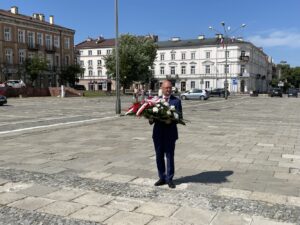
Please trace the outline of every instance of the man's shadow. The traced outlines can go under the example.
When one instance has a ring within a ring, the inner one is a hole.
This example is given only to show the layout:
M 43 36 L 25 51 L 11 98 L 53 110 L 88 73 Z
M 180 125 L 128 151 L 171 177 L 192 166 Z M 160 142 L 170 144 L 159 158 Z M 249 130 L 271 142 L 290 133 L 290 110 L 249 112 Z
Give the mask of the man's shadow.
M 206 171 L 208 172 L 203 172 L 195 175 L 187 176 L 176 179 L 173 181 L 177 184 L 186 183 L 202 183 L 206 184 L 211 183 L 221 183 L 228 182 L 227 177 L 233 174 L 233 171 Z

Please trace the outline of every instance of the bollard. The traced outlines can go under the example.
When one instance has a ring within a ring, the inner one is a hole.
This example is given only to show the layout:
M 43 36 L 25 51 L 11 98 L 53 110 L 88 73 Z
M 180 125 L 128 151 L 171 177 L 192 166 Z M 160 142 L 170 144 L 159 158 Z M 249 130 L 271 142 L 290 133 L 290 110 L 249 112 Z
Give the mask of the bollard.
M 65 97 L 64 86 L 65 85 L 61 85 L 61 98 L 64 98 Z

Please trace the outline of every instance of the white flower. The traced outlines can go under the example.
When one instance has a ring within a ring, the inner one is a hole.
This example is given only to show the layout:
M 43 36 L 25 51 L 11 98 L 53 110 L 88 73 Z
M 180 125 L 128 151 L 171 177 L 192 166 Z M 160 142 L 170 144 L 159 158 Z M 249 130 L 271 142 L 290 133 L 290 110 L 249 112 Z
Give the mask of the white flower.
M 168 102 L 164 102 L 164 105 L 168 107 L 169 105 L 169 103 Z
M 172 114 L 170 110 L 168 110 L 167 113 L 167 115 L 171 115 Z
M 175 119 L 178 120 L 179 119 L 179 115 L 175 112 L 173 114 Z
M 175 111 L 175 106 L 173 105 L 171 105 L 170 108 L 171 111 Z
M 160 107 L 160 104 L 156 104 L 156 107 Z
M 152 107 L 154 108 L 152 109 L 154 113 L 156 113 L 160 110 L 156 107 Z

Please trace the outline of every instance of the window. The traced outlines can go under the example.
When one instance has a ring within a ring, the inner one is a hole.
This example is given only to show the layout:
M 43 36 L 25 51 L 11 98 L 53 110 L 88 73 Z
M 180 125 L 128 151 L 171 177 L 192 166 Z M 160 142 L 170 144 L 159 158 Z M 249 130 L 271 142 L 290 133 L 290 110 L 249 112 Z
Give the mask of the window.
M 245 71 L 245 65 L 241 65 L 240 72 L 241 72 L 241 76 Z
M 59 48 L 60 48 L 60 41 L 59 36 L 54 36 L 54 47 Z
M 107 51 L 107 55 L 111 54 L 111 50 L 109 48 Z
M 31 59 L 33 59 L 35 57 L 35 53 L 29 52 L 28 54 L 28 58 Z
M 68 66 L 70 62 L 69 56 L 65 56 L 65 65 Z
M 37 33 L 37 44 L 41 46 L 43 45 L 43 34 L 41 33 Z
M 11 41 L 11 28 L 7 27 L 5 27 L 4 30 L 4 40 L 7 41 Z
M 46 35 L 46 48 L 48 49 L 52 49 L 52 35 Z
M 171 66 L 170 69 L 170 73 L 173 75 L 175 75 L 175 66 Z
M 182 56 L 182 60 L 185 60 L 186 57 L 184 56 L 186 56 L 185 53 L 181 53 L 183 54 L 180 56 Z
M 28 32 L 28 43 L 29 47 L 34 47 L 35 45 L 35 43 L 34 32 Z
M 97 60 L 97 66 L 102 66 L 102 61 L 101 60 Z
M 101 50 L 97 50 L 97 55 L 101 55 Z
M 205 72 L 206 74 L 210 74 L 210 65 L 206 65 L 205 68 Z
M 241 51 L 241 56 L 246 56 L 246 52 L 245 51 Z
M 160 67 L 160 74 L 163 75 L 164 75 L 164 67 Z
M 18 42 L 21 43 L 25 43 L 25 30 L 18 30 Z
M 229 58 L 229 51 L 225 51 L 225 57 Z
M 82 60 L 80 60 L 80 66 L 83 67 L 84 67 L 84 61 Z
M 55 58 L 55 62 L 56 64 L 54 65 L 59 66 L 60 64 L 60 59 L 59 55 L 56 55 Z
M 93 76 L 93 71 L 91 70 L 89 70 L 89 76 Z
M 160 60 L 163 61 L 164 59 L 164 54 L 160 54 Z
M 175 53 L 172 53 L 171 56 L 171 60 L 175 60 Z
M 88 60 L 88 66 L 93 66 L 93 61 L 92 60 Z
M 224 65 L 224 73 L 229 73 L 229 65 Z
M 195 88 L 195 81 L 191 81 L 191 88 Z
M 98 70 L 98 76 L 102 76 L 102 70 Z
M 64 45 L 65 49 L 70 49 L 70 38 L 68 37 L 66 38 L 64 38 Z
M 206 58 L 209 59 L 210 57 L 210 52 L 206 52 Z
M 191 59 L 195 59 L 195 52 L 192 52 L 191 55 Z
M 79 51 L 79 55 L 83 55 L 83 51 L 81 51 L 83 50 Z
M 181 74 L 186 74 L 186 66 L 182 66 L 181 69 Z
M 20 49 L 19 52 L 19 63 L 22 64 L 24 63 L 25 59 L 25 50 L 24 49 Z
M 195 66 L 193 64 L 191 67 L 191 74 L 195 74 Z
M 6 49 L 5 52 L 6 63 L 11 64 L 13 64 L 13 50 L 11 49 Z
M 205 89 L 209 89 L 210 87 L 210 81 L 205 81 Z
M 92 50 L 89 50 L 88 53 L 89 56 L 93 55 L 92 54 Z

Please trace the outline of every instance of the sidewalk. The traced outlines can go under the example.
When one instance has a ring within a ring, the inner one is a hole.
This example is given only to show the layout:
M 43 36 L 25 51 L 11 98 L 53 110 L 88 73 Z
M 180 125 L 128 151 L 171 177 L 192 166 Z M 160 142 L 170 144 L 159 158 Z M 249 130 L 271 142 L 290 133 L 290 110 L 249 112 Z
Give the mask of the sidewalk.
M 154 224 L 257 225 L 283 225 L 300 224 L 300 163 L 300 120 L 298 99 L 266 98 L 246 98 L 201 102 L 191 101 L 183 102 L 185 118 L 191 121 L 187 126 L 179 126 L 179 138 L 176 148 L 176 169 L 175 182 L 177 186 L 174 191 L 166 186 L 160 187 L 152 186 L 157 178 L 153 145 L 151 138 L 152 127 L 143 119 L 124 117 L 96 121 L 73 125 L 59 126 L 6 134 L 1 137 L 0 160 L 0 224 L 81 224 Z M 83 115 L 87 112 L 83 105 L 82 112 L 78 115 Z M 48 117 L 51 110 L 43 109 Z M 70 107 L 71 103 L 63 105 Z M 101 108 L 96 104 L 95 109 Z M 93 103 L 87 107 L 91 109 Z

